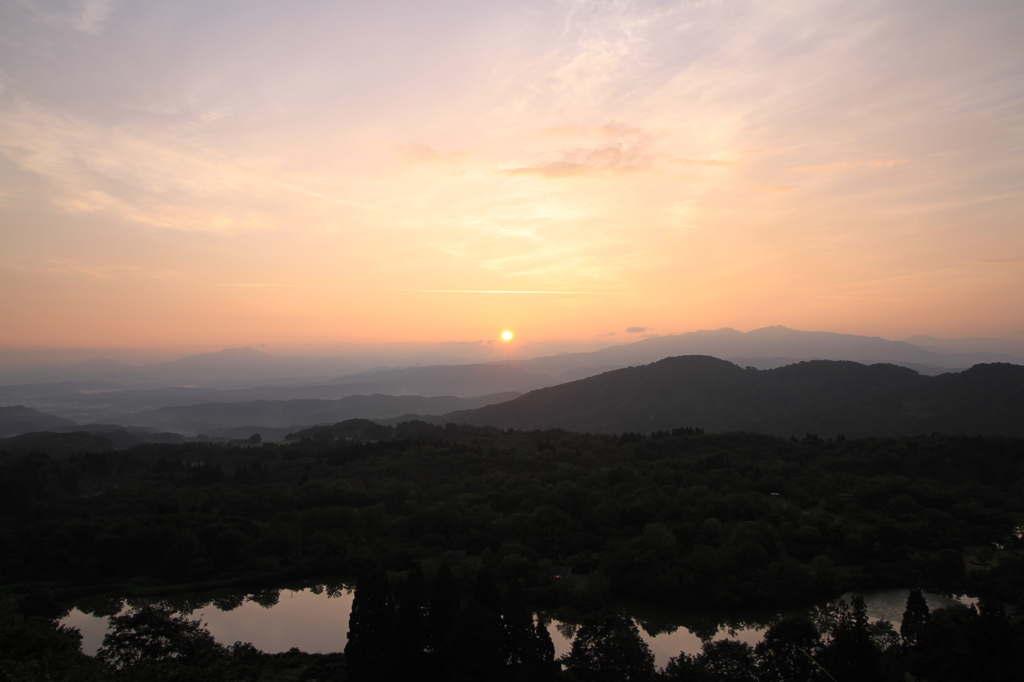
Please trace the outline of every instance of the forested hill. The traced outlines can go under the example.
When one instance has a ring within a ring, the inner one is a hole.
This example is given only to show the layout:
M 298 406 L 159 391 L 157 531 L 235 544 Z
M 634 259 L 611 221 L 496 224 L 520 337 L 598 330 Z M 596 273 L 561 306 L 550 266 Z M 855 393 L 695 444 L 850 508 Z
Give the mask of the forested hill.
M 595 433 L 648 432 L 671 429 L 683 424 L 714 431 L 752 431 L 781 436 L 812 434 L 858 437 L 912 435 L 934 433 L 1024 436 L 1024 366 L 999 363 L 977 365 L 962 372 L 925 377 L 909 369 L 887 364 L 866 365 L 845 361 L 809 361 L 769 370 L 746 369 L 711 356 L 671 357 L 648 365 L 631 367 L 548 388 L 536 390 L 506 403 L 444 414 L 445 421 L 521 429 L 561 428 Z

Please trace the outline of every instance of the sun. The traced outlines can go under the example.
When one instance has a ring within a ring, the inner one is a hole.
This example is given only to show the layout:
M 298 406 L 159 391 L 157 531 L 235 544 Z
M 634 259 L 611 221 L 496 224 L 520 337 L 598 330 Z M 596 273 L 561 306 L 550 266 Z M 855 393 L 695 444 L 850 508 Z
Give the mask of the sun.
M 510 331 L 506 330 L 501 333 L 501 339 L 506 342 L 511 341 L 513 337 L 513 333 Z

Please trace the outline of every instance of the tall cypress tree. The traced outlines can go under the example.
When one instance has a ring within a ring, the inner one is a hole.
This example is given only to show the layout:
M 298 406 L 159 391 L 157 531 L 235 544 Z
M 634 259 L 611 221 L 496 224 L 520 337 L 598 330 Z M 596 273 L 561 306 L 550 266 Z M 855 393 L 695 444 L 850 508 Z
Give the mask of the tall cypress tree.
M 427 619 L 426 641 L 430 670 L 437 672 L 442 671 L 448 667 L 455 655 L 455 628 L 458 616 L 460 600 L 450 566 L 443 563 L 438 570 L 431 596 Z
M 395 597 L 395 612 L 394 665 L 398 679 L 414 679 L 421 675 L 425 661 L 427 644 L 427 615 L 424 602 L 424 582 L 422 568 L 417 564 L 409 574 L 400 580 L 396 588 Z
M 355 593 L 349 622 L 348 637 L 345 653 L 349 679 L 354 682 L 387 680 L 396 679 L 392 657 L 395 632 L 395 613 L 388 582 L 383 572 L 379 568 L 360 579 Z
M 505 665 L 513 672 L 518 672 L 531 654 L 535 633 L 532 613 L 525 607 L 521 585 L 517 582 L 512 584 L 507 591 L 502 616 L 503 633 L 502 644 L 502 653 Z
M 910 651 L 920 646 L 929 619 L 930 610 L 920 588 L 910 590 L 900 628 L 901 641 L 904 651 Z

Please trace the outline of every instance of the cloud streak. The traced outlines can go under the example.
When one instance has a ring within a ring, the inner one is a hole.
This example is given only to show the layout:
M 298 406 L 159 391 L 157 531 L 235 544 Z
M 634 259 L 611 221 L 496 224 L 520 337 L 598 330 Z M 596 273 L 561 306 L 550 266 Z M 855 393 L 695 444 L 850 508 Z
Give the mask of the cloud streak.
M 537 175 L 548 178 L 582 177 L 601 175 L 619 175 L 652 170 L 653 156 L 643 147 L 623 147 L 619 145 L 610 145 L 605 147 L 593 149 L 578 148 L 561 152 L 559 158 L 549 161 L 539 161 L 531 164 L 501 169 L 505 173 L 511 175 Z
M 829 164 L 807 166 L 803 166 L 792 168 L 793 171 L 804 173 L 826 173 L 858 169 L 867 169 L 892 168 L 906 165 L 909 161 L 905 159 L 894 159 L 890 160 L 877 160 L 873 161 L 863 160 L 834 162 Z

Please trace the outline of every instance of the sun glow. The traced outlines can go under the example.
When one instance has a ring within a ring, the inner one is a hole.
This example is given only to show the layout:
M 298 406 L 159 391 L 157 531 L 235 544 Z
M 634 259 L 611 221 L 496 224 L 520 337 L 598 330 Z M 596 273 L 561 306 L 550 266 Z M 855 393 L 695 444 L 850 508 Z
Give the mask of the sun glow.
M 501 334 L 501 339 L 506 342 L 511 341 L 513 337 L 513 333 L 510 331 L 505 330 Z

